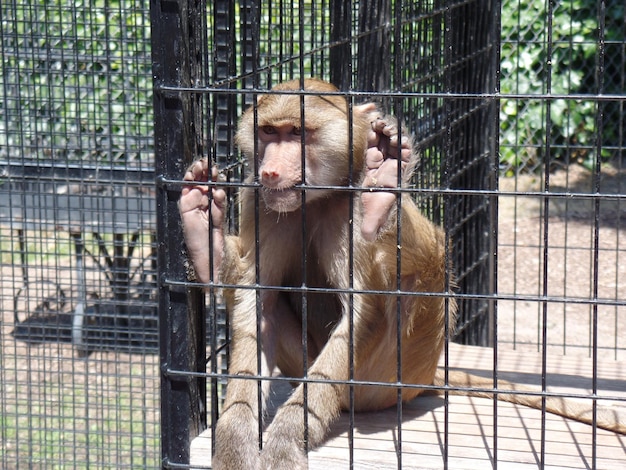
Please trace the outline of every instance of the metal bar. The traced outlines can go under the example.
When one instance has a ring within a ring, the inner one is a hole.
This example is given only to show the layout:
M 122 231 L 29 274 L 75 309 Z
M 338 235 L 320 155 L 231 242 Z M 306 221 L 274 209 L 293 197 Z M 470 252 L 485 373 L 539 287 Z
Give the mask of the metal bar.
M 84 334 L 85 314 L 87 298 L 86 291 L 86 282 L 84 264 L 84 242 L 82 236 L 82 232 L 73 230 L 70 234 L 74 243 L 76 262 L 76 275 L 78 279 L 78 295 L 77 302 L 74 309 L 72 317 L 72 342 L 76 351 L 80 357 L 88 354 L 88 349 L 87 345 L 84 341 Z
M 182 280 L 186 279 L 186 267 L 180 254 L 184 243 L 180 229 L 177 203 L 180 191 L 171 189 L 163 180 L 169 177 L 180 178 L 185 167 L 198 156 L 199 148 L 191 130 L 199 131 L 195 126 L 199 110 L 194 97 L 184 94 L 169 98 L 159 91 L 159 85 L 178 86 L 191 86 L 196 57 L 195 50 L 197 36 L 201 36 L 201 29 L 192 27 L 202 14 L 195 2 L 185 0 L 171 1 L 150 0 L 153 60 L 155 127 L 155 164 L 157 176 L 157 227 L 159 295 L 160 361 L 162 371 L 170 367 L 195 372 L 204 371 L 205 336 L 203 298 L 200 288 L 180 287 L 164 284 L 160 281 L 168 276 Z M 206 379 L 202 377 L 178 378 L 161 374 L 161 381 L 161 443 L 162 469 L 189 464 L 191 440 L 206 426 Z

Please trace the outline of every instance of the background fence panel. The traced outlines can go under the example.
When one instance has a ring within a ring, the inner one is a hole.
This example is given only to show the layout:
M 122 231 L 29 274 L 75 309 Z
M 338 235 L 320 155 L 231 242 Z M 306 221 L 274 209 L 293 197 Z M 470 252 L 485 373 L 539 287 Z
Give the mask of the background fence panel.
M 83 2 L 14 1 L 0 4 L 2 73 L 0 80 L 0 299 L 2 312 L 0 342 L 0 466 L 7 469 L 28 468 L 156 468 L 160 461 L 158 345 L 158 319 L 156 308 L 155 204 L 150 29 L 147 0 L 118 0 Z

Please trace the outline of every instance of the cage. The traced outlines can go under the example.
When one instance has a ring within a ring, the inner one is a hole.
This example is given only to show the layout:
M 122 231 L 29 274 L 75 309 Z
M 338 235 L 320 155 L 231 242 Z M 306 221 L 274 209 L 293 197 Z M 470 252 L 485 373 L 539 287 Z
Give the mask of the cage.
M 624 465 L 624 437 L 597 426 L 605 413 L 624 424 L 625 336 L 622 328 L 625 303 L 623 249 L 626 30 L 623 5 L 599 1 L 471 0 L 344 2 L 333 0 L 207 2 L 116 0 L 71 3 L 16 0 L 0 4 L 1 93 L 0 108 L 0 247 L 2 255 L 0 345 L 0 467 L 9 468 L 210 468 L 214 434 L 229 376 L 230 327 L 217 280 L 202 285 L 191 278 L 178 209 L 184 171 L 191 162 L 205 156 L 227 177 L 218 184 L 228 191 L 228 230 L 236 234 L 240 220 L 236 195 L 253 168 L 245 165 L 233 141 L 240 113 L 279 82 L 313 75 L 333 82 L 353 106 L 372 100 L 401 120 L 403 130 L 414 135 L 421 158 L 408 193 L 425 214 L 445 229 L 451 248 L 447 263 L 457 286 L 448 293 L 460 305 L 456 333 L 449 332 L 441 362 L 442 371 L 466 370 L 492 381 L 480 390 L 491 398 L 504 395 L 503 379 L 532 388 L 514 395 L 577 402 L 590 411 L 590 425 L 504 401 L 458 395 L 454 386 L 375 413 L 342 412 L 323 445 L 309 451 L 309 468 L 619 468 Z M 273 377 L 272 399 L 267 407 L 270 416 L 292 390 L 282 377 Z M 397 390 L 416 386 L 398 381 Z
M 150 43 L 147 2 L 133 0 L 108 2 L 4 2 L 0 7 L 0 49 L 2 53 L 0 123 L 0 231 L 2 306 L 0 349 L 0 467 L 5 468 L 126 468 L 157 466 L 159 445 L 158 318 L 156 307 L 156 266 L 154 164 L 152 128 Z
M 621 85 L 623 81 L 623 8 L 605 8 L 601 3 L 580 9 L 572 3 L 454 1 L 428 2 L 318 2 L 162 4 L 152 9 L 156 80 L 155 93 L 159 201 L 164 213 L 158 233 L 163 237 L 160 266 L 168 265 L 161 294 L 161 362 L 165 367 L 161 411 L 167 426 L 162 437 L 164 466 L 209 467 L 227 378 L 236 380 L 226 367 L 229 358 L 228 319 L 221 303 L 219 278 L 202 285 L 187 282 L 189 266 L 180 255 L 183 241 L 177 207 L 184 171 L 192 161 L 205 157 L 227 176 L 215 185 L 228 189 L 228 230 L 236 234 L 240 215 L 236 197 L 244 176 L 257 171 L 242 161 L 233 141 L 239 115 L 281 81 L 316 76 L 334 83 L 352 106 L 371 99 L 399 118 L 414 136 L 421 156 L 412 192 L 423 212 L 444 227 L 452 247 L 448 268 L 454 267 L 457 286 L 452 295 L 460 305 L 456 334 L 449 333 L 441 364 L 445 370 L 464 369 L 494 379 L 487 391 L 493 398 L 499 394 L 498 380 L 537 385 L 533 393 L 545 400 L 539 411 L 497 401 L 459 397 L 449 388 L 441 402 L 422 399 L 373 415 L 346 410 L 331 428 L 329 440 L 308 452 L 308 468 L 469 468 L 514 465 L 547 468 L 567 461 L 574 466 L 602 467 L 624 459 L 603 443 L 623 443 L 623 437 L 598 428 L 597 414 L 605 404 L 620 421 L 624 398 L 621 391 L 623 339 L 617 327 L 623 305 L 619 260 L 620 183 L 623 127 Z M 546 414 L 547 398 L 579 399 L 594 411 L 590 426 Z M 283 398 L 279 389 L 267 405 L 268 421 Z M 582 228 L 583 245 L 568 239 Z M 468 448 L 467 441 L 481 435 L 481 444 Z M 258 427 L 258 444 L 263 449 L 264 427 Z M 612 116 L 609 133 L 605 133 L 605 112 Z M 599 360 L 602 351 L 612 355 L 609 364 Z M 258 369 L 252 378 L 271 380 Z M 557 169 L 567 170 L 559 181 Z

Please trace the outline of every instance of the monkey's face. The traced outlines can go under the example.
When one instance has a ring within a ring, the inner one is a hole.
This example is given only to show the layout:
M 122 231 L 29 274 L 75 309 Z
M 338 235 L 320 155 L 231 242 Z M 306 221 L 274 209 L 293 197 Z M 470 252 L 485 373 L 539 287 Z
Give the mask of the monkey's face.
M 325 137 L 324 129 L 318 129 L 312 126 L 302 129 L 297 120 L 275 120 L 270 124 L 261 125 L 258 130 L 258 150 L 259 158 L 257 179 L 263 188 L 262 195 L 267 208 L 280 213 L 297 210 L 305 200 L 308 202 L 328 196 L 331 191 L 327 186 L 345 184 L 347 169 L 345 158 L 347 146 L 347 135 L 338 136 L 336 128 L 332 139 Z M 327 123 L 330 128 L 335 127 Z
M 330 197 L 336 193 L 331 186 L 344 186 L 350 183 L 356 184 L 362 168 L 366 139 L 363 116 L 357 113 L 351 123 L 347 114 L 347 102 L 344 97 L 335 95 L 308 95 L 303 97 L 288 92 L 261 96 L 255 108 L 249 108 L 242 116 L 236 138 L 237 144 L 252 166 L 257 167 L 256 181 L 262 185 L 262 197 L 267 208 L 280 213 L 296 211 L 302 204 Z M 307 82 L 307 91 L 334 91 L 334 87 L 323 86 L 317 81 Z M 298 90 L 298 81 L 275 88 L 279 90 Z

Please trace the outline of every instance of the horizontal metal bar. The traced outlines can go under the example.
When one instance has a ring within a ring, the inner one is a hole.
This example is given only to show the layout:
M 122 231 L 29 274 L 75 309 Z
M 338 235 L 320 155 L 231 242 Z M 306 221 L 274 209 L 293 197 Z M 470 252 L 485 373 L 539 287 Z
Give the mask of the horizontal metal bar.
M 174 377 L 191 379 L 200 377 L 226 379 L 239 379 L 243 380 L 284 382 L 293 383 L 309 383 L 335 385 L 362 386 L 371 386 L 393 388 L 430 390 L 446 392 L 460 392 L 464 393 L 477 392 L 498 395 L 517 395 L 562 398 L 572 398 L 592 400 L 602 400 L 624 402 L 626 398 L 618 395 L 599 395 L 595 393 L 576 393 L 563 391 L 555 392 L 536 390 L 509 390 L 501 388 L 467 387 L 460 387 L 448 385 L 442 385 L 412 384 L 404 382 L 385 382 L 358 380 L 354 379 L 341 380 L 300 377 L 267 376 L 257 375 L 241 375 L 225 374 L 221 372 L 214 373 L 208 372 L 199 372 L 171 369 L 166 366 L 162 368 L 162 373 L 167 377 Z M 495 369 L 499 372 L 508 372 L 503 370 Z M 540 385 L 525 385 L 531 387 Z
M 170 86 L 162 84 L 155 86 L 155 91 L 168 95 L 177 95 L 183 93 L 201 94 L 262 95 L 269 94 L 315 96 L 322 95 L 326 96 L 333 95 L 349 97 L 362 97 L 370 99 L 376 96 L 387 98 L 405 99 L 412 98 L 431 98 L 455 100 L 461 99 L 468 100 L 498 100 L 502 99 L 519 100 L 531 100 L 552 101 L 556 100 L 579 101 L 609 101 L 626 102 L 626 94 L 621 94 L 545 93 L 529 94 L 496 92 L 492 93 L 473 93 L 437 92 L 383 91 L 379 92 L 373 91 L 354 91 L 356 90 L 327 92 L 300 90 L 277 90 L 263 88 L 241 89 L 235 89 L 210 86 L 185 87 L 181 86 Z
M 40 180 L 54 181 L 63 180 L 75 180 L 83 183 L 96 182 L 113 182 L 119 184 L 138 183 L 136 182 L 154 184 L 156 170 L 152 167 L 147 168 L 132 167 L 104 167 L 92 164 L 67 163 L 61 164 L 51 161 L 47 163 L 40 161 L 16 160 L 10 161 L 0 160 L 0 178 L 30 178 Z

